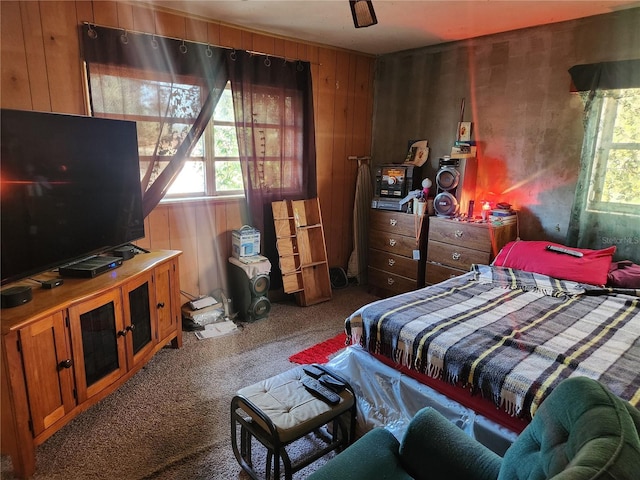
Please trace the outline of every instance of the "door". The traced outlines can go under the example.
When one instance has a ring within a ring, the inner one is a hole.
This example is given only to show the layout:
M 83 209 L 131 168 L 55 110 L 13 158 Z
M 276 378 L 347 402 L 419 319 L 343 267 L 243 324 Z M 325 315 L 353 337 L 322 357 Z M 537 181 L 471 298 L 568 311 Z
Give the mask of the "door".
M 181 333 L 181 323 L 178 294 L 179 290 L 176 285 L 178 274 L 177 261 L 172 261 L 158 266 L 155 270 L 156 314 L 157 312 L 158 330 L 159 342 L 164 342 L 170 335 L 178 333 L 172 343 L 174 347 L 180 347 L 182 342 Z
M 53 424 L 64 417 L 76 407 L 76 401 L 74 397 L 74 363 L 71 357 L 67 332 L 62 312 L 58 312 L 23 328 L 19 332 L 25 379 L 27 387 L 27 395 L 32 421 L 34 438 Z
M 127 370 L 125 347 L 125 338 L 126 332 L 123 317 L 122 303 L 119 289 L 114 289 L 92 299 L 73 306 L 69 308 L 69 315 L 73 347 L 73 359 L 75 367 L 78 401 L 80 403 L 98 393 L 121 377 Z
M 152 287 L 152 275 L 149 273 L 127 283 L 123 289 L 124 333 L 128 369 L 133 367 L 137 363 L 144 360 L 146 356 L 152 352 L 157 340 L 156 330 L 155 301 L 155 291 Z

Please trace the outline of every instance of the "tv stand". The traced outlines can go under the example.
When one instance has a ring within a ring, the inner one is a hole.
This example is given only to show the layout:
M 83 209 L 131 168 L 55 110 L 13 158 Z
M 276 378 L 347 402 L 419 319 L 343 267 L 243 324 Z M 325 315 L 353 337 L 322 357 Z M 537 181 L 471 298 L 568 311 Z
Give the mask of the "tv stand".
M 2 348 L 1 365 L 1 453 L 10 455 L 15 476 L 22 479 L 32 476 L 36 471 L 35 449 L 79 414 L 116 390 L 145 365 L 157 352 L 168 344 L 175 348 L 182 346 L 182 333 L 178 261 L 181 251 L 152 251 L 137 255 L 106 275 L 90 278 L 70 278 L 56 290 L 34 289 L 32 302 L 13 308 L 3 309 L 1 320 Z M 41 274 L 44 279 L 55 278 L 54 271 Z

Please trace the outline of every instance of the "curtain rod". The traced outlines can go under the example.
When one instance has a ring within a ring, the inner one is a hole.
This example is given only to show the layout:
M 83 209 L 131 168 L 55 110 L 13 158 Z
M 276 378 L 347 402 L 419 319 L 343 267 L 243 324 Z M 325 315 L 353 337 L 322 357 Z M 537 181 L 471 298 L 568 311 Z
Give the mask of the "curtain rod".
M 248 50 L 218 45 L 206 42 L 197 41 L 163 35 L 127 29 L 120 27 L 115 27 L 98 24 L 94 22 L 83 21 L 82 23 L 90 28 L 93 27 L 91 26 L 114 30 L 119 30 L 125 33 L 132 33 L 142 35 L 147 35 L 166 39 L 203 45 L 232 51 L 243 50 L 252 55 L 269 57 L 294 62 L 307 62 L 313 65 L 321 66 L 322 63 L 305 60 L 286 57 L 252 50 Z

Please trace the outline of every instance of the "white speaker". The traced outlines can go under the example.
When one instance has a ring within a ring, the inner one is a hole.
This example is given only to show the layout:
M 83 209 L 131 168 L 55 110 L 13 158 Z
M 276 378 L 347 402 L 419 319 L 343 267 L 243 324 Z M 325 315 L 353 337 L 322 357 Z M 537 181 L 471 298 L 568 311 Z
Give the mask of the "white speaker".
M 475 195 L 477 174 L 477 158 L 441 158 L 439 162 L 439 168 L 435 178 L 436 190 L 436 195 L 434 199 L 434 209 L 437 216 L 450 217 L 454 217 L 461 211 L 468 206 L 468 202 L 474 199 Z

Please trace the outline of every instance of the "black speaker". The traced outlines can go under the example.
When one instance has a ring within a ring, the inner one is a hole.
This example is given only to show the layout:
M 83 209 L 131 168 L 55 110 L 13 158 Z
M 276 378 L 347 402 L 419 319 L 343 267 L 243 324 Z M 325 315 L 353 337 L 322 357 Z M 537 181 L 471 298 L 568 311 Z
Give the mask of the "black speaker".
M 12 308 L 29 302 L 32 298 L 32 287 L 21 285 L 10 287 L 5 289 L 0 292 L 1 304 L 1 308 Z
M 439 162 L 439 169 L 435 176 L 436 191 L 436 195 L 434 199 L 434 209 L 437 216 L 454 217 L 461 211 L 465 211 L 464 208 L 468 206 L 468 202 L 474 199 L 476 187 L 477 169 L 477 158 L 441 158 Z
M 232 300 L 233 308 L 237 313 L 240 320 L 247 321 L 254 321 L 268 317 L 271 307 L 271 303 L 267 296 L 270 284 L 270 276 L 265 273 L 261 273 L 250 278 L 245 270 L 241 267 L 233 263 L 229 263 L 228 267 L 229 293 Z

